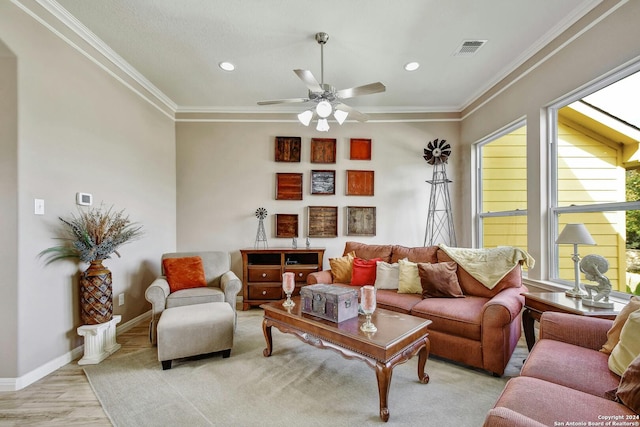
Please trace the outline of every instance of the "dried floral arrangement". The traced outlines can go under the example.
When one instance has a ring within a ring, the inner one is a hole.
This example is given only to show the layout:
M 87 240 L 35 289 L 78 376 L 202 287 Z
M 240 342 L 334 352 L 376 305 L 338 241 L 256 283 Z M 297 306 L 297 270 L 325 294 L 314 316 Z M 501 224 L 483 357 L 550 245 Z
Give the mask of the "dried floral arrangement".
M 114 211 L 112 206 L 107 209 L 102 205 L 99 207 L 86 210 L 80 210 L 77 216 L 72 214 L 70 219 L 59 218 L 64 225 L 65 236 L 58 238 L 64 242 L 60 245 L 43 250 L 38 256 L 46 258 L 46 264 L 63 259 L 77 259 L 86 263 L 110 258 L 113 253 L 120 257 L 117 249 L 122 245 L 142 237 L 142 226 L 130 221 L 128 215 L 125 215 L 124 210 Z

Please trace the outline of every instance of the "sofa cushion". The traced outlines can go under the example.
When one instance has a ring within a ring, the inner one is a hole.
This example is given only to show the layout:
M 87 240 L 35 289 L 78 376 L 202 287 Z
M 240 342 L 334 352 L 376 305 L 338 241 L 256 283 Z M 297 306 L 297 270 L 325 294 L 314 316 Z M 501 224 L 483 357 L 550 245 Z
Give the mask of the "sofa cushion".
M 632 415 L 632 411 L 618 403 L 536 378 L 520 376 L 509 380 L 494 407 L 505 407 L 534 420 L 548 426 L 563 425 L 566 420 L 576 423 L 572 425 L 586 425 L 590 423 L 603 423 L 602 415 Z M 594 425 L 605 425 L 603 424 L 590 424 Z
M 418 263 L 419 262 L 437 263 L 437 254 L 438 246 L 418 247 L 407 247 L 399 245 L 395 245 L 393 248 L 393 252 L 391 258 L 392 263 L 398 262 L 398 260 L 406 258 L 410 261 Z
M 606 399 L 606 392 L 617 387 L 620 377 L 611 372 L 608 367 L 608 356 L 598 351 L 550 339 L 541 339 L 534 346 L 521 371 L 522 376 L 534 377 L 561 385 Z
M 522 282 L 521 278 L 522 276 L 520 263 L 518 264 L 498 282 L 493 289 L 489 289 L 472 276 L 462 267 L 458 266 L 457 273 L 460 285 L 464 294 L 490 298 L 494 296 L 504 289 L 514 287 L 520 287 Z M 442 250 L 438 248 L 437 255 L 438 262 L 452 262 L 452 259 Z
M 329 258 L 329 263 L 330 265 L 333 282 L 343 283 L 347 283 L 347 284 L 351 282 L 353 261 L 355 257 L 355 253 L 351 252 L 345 255 L 345 256 L 337 258 Z
M 454 262 L 432 263 L 418 263 L 418 270 L 421 283 L 423 298 L 434 298 L 464 297 L 456 275 L 457 264 Z
M 422 300 L 422 296 L 419 294 L 399 294 L 396 290 L 377 289 L 376 296 L 377 307 L 393 311 L 409 314 L 411 313 L 412 308 Z
M 415 305 L 411 311 L 411 314 L 432 320 L 433 323 L 429 326 L 429 330 L 439 331 L 447 334 L 466 338 L 477 341 L 481 341 L 481 324 L 483 307 L 487 303 L 488 299 L 480 297 L 468 296 L 464 298 L 431 298 L 423 299 Z
M 198 255 L 192 257 L 170 258 L 166 258 L 162 260 L 163 268 L 171 293 L 184 289 L 203 287 L 207 286 L 202 260 Z
M 640 353 L 640 309 L 630 314 L 621 331 L 620 339 L 609 356 L 608 361 L 608 365 L 611 370 L 621 376 L 630 364 Z
M 374 286 L 378 289 L 390 289 L 397 290 L 399 286 L 399 263 L 393 263 L 393 264 L 382 261 L 378 261 L 376 268 L 376 278 Z
M 355 286 L 374 285 L 376 278 L 377 263 L 380 259 L 375 259 L 367 260 L 356 257 L 353 261 L 353 267 L 352 272 L 351 285 Z
M 629 315 L 640 308 L 640 299 L 636 296 L 632 296 L 629 301 L 617 315 L 610 329 L 607 333 L 607 342 L 605 343 L 600 351 L 610 354 L 613 349 L 618 342 L 620 337 L 621 330 Z
M 344 255 L 355 251 L 355 256 L 365 259 L 379 258 L 383 261 L 391 263 L 392 245 L 373 245 L 349 241 L 345 245 Z
M 407 259 L 398 260 L 399 268 L 399 282 L 398 293 L 422 294 L 422 289 L 417 264 L 407 260 Z
M 621 380 L 616 392 L 617 400 L 635 412 L 640 414 L 640 357 L 638 355 L 625 371 L 622 376 Z

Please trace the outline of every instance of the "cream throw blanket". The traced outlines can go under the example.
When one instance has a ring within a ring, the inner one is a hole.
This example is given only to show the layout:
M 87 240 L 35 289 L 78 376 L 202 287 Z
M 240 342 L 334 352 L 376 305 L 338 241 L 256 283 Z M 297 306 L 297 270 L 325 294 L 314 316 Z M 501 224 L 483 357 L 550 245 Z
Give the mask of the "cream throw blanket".
M 534 268 L 535 260 L 525 251 L 515 247 L 505 246 L 484 249 L 456 248 L 449 247 L 441 243 L 439 247 L 453 260 L 457 263 L 472 276 L 489 289 L 493 289 L 499 281 L 503 278 L 522 260 L 530 268 Z

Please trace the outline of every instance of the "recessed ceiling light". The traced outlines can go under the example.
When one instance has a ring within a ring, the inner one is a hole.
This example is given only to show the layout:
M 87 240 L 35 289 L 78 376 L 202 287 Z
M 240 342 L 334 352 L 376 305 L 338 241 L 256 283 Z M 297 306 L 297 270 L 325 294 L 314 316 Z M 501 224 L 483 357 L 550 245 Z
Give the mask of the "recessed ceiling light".
M 421 65 L 417 62 L 410 62 L 406 64 L 405 63 L 404 69 L 407 71 L 413 71 L 417 70 L 420 66 Z
M 229 62 L 225 62 L 220 62 L 219 65 L 220 68 L 226 71 L 234 71 L 235 69 L 235 65 Z

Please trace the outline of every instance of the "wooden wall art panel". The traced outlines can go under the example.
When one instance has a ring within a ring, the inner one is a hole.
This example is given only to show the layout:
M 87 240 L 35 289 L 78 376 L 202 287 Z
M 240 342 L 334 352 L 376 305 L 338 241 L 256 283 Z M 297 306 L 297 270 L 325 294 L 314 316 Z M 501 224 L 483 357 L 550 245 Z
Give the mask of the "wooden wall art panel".
M 347 206 L 347 236 L 376 236 L 376 207 Z
M 302 189 L 303 183 L 303 173 L 276 173 L 276 200 L 303 200 L 303 195 Z
M 346 195 L 373 196 L 374 194 L 374 171 L 347 170 L 347 182 Z
M 275 137 L 275 162 L 300 162 L 301 150 L 301 137 Z
M 335 195 L 335 170 L 311 170 L 311 194 L 318 195 Z
M 336 163 L 336 139 L 328 138 L 311 138 L 311 163 Z
M 297 214 L 276 214 L 276 237 L 281 238 L 289 238 L 298 237 L 299 223 Z
M 350 141 L 350 160 L 371 160 L 372 144 L 371 139 L 364 139 L 352 138 Z
M 308 206 L 308 237 L 337 237 L 338 233 L 337 225 L 338 211 L 337 206 Z

